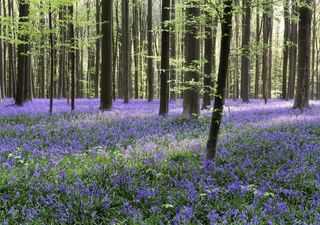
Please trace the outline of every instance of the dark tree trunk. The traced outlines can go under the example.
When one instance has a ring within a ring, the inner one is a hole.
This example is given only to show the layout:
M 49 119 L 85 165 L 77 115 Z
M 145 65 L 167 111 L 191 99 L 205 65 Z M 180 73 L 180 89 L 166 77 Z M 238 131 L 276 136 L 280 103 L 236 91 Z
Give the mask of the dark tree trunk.
M 165 116 L 168 114 L 169 88 L 168 81 L 169 75 L 169 71 L 170 49 L 170 37 L 169 28 L 166 23 L 170 20 L 170 0 L 163 0 L 162 3 L 162 34 L 161 41 L 162 39 L 161 48 L 161 68 L 160 77 L 161 81 L 160 86 L 161 84 L 160 93 L 160 106 L 159 115 Z
M 185 84 L 186 88 L 184 92 L 183 110 L 183 114 L 185 118 L 191 118 L 195 116 L 199 115 L 200 111 L 199 100 L 199 65 L 198 61 L 200 60 L 200 42 L 197 37 L 199 30 L 199 25 L 197 21 L 200 15 L 200 9 L 198 3 L 190 3 L 194 5 L 189 5 L 186 10 L 186 18 L 187 24 L 186 22 L 185 47 L 185 58 L 187 70 L 185 74 Z
M 250 77 L 250 73 L 249 75 L 250 67 L 250 36 L 251 28 L 250 30 L 251 22 L 251 0 L 244 0 L 243 6 L 245 11 L 243 15 L 242 36 L 242 47 L 243 53 L 242 51 L 241 70 L 241 95 L 242 101 L 245 103 L 249 103 L 250 84 L 249 85 Z
M 229 60 L 231 39 L 232 31 L 232 0 L 228 0 L 224 1 L 224 5 L 225 3 L 224 14 L 222 20 L 222 27 L 221 25 L 222 33 L 221 39 L 220 60 L 218 75 L 218 78 L 214 108 L 212 116 L 210 128 L 209 137 L 207 144 L 207 160 L 212 161 L 216 159 L 217 146 L 218 138 L 222 116 L 223 110 L 223 106 L 225 98 L 227 77 L 228 73 Z
M 283 60 L 282 79 L 282 99 L 287 99 L 287 81 L 288 63 L 288 52 L 289 54 L 288 48 L 289 50 L 288 45 L 290 29 L 290 23 L 289 4 L 289 0 L 286 0 L 284 4 L 284 18 L 285 22 L 284 39 L 283 56 Z
M 129 0 L 122 0 L 122 57 L 123 79 L 123 91 L 124 103 L 129 103 L 129 76 L 131 75 L 129 70 L 130 66 L 130 53 L 129 44 L 130 46 L 129 39 Z
M 298 43 L 298 73 L 295 100 L 293 108 L 298 108 L 302 110 L 306 107 L 309 107 L 310 75 L 310 68 L 311 32 L 312 10 L 311 8 L 312 4 L 312 0 L 306 0 L 306 5 L 300 6 L 299 11 L 299 20 Z
M 28 73 L 29 75 L 29 66 L 28 68 L 29 61 L 29 57 L 28 53 L 29 49 L 29 45 L 28 43 L 29 39 L 28 34 L 19 34 L 19 39 L 22 43 L 21 42 L 18 46 L 18 73 L 17 90 L 15 104 L 18 105 L 22 105 L 27 99 L 26 97 L 30 94 L 26 92 L 31 90 L 27 87 L 27 83 L 26 82 L 29 78 Z M 23 2 L 19 2 L 19 20 L 21 28 L 22 31 L 23 29 L 23 25 L 27 23 L 28 23 L 29 9 L 29 4 L 28 0 Z
M 148 32 L 147 37 L 148 47 L 148 63 L 147 67 L 148 85 L 148 102 L 152 102 L 154 98 L 154 77 L 153 58 L 153 24 L 152 5 L 152 0 L 148 0 L 148 25 L 147 23 L 148 29 L 147 27 Z
M 101 101 L 100 110 L 110 110 L 112 107 L 112 37 L 113 33 L 112 28 L 113 23 L 112 20 L 112 11 L 113 1 L 112 0 L 108 1 L 102 1 L 102 22 L 103 20 L 102 29 L 102 36 L 103 34 L 102 43 L 102 65 L 101 88 Z

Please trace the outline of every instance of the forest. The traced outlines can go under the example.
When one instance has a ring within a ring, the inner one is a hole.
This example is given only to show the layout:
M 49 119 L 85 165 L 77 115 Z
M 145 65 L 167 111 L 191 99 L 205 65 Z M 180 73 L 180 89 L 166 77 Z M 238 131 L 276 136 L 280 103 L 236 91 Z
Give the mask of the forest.
M 4 0 L 0 0 L 0 224 L 172 224 L 177 225 L 262 224 L 320 224 L 320 0 Z

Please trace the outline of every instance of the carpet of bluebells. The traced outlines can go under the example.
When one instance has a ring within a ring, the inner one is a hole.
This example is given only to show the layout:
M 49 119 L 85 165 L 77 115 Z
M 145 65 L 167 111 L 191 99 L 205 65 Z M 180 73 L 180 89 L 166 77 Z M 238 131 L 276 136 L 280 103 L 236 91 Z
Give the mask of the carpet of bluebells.
M 239 101 L 228 100 L 226 104 L 219 143 L 219 151 L 215 165 L 209 165 L 205 160 L 205 149 L 211 113 L 205 112 L 196 120 L 187 121 L 181 117 L 182 102 L 170 103 L 170 114 L 166 119 L 157 115 L 159 102 L 149 103 L 142 100 L 134 100 L 125 106 L 121 101 L 115 101 L 113 111 L 99 112 L 99 100 L 77 100 L 77 110 L 71 113 L 70 108 L 64 100 L 55 100 L 53 116 L 49 115 L 48 100 L 36 100 L 21 107 L 14 106 L 12 100 L 6 99 L 0 105 L 0 224 L 178 224 L 320 224 L 320 102 L 311 102 L 311 108 L 303 112 L 291 109 L 292 103 L 273 99 L 267 106 L 261 100 L 253 100 L 248 104 L 243 104 Z

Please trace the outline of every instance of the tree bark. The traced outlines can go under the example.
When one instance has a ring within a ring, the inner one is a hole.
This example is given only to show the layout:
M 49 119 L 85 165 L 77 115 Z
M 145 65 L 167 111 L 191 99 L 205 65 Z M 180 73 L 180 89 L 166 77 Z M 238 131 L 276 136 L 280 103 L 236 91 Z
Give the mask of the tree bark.
M 310 65 L 311 35 L 311 31 L 312 11 L 310 7 L 312 6 L 312 0 L 306 0 L 306 5 L 300 6 L 299 11 L 299 20 L 298 43 L 298 73 L 296 91 L 295 100 L 293 108 L 298 108 L 302 110 L 306 107 L 309 107 L 310 75 Z
M 123 91 L 124 103 L 129 103 L 129 75 L 130 77 L 129 65 L 130 61 L 129 56 L 130 52 L 129 47 L 129 0 L 122 0 L 122 57 L 123 79 Z
M 113 22 L 112 15 L 113 15 L 112 11 L 113 1 L 111 0 L 109 1 L 102 1 L 102 19 L 103 23 L 102 28 L 102 32 L 103 36 L 102 41 L 102 59 L 101 94 L 101 101 L 100 110 L 110 110 L 112 107 L 112 39 L 113 33 L 112 28 Z
M 226 90 L 225 91 L 226 85 L 228 72 L 229 62 L 230 49 L 232 30 L 232 0 L 225 0 L 224 3 L 225 6 L 222 20 L 222 24 L 221 28 L 222 32 L 221 40 L 220 59 L 218 78 L 215 101 L 214 104 L 214 108 L 212 116 L 209 134 L 209 138 L 207 144 L 207 161 L 214 161 L 216 157 L 218 137 L 221 123 L 224 102 Z
M 148 83 L 148 102 L 152 102 L 154 98 L 154 77 L 153 58 L 153 21 L 152 4 L 152 0 L 148 0 L 148 14 L 147 25 L 148 35 L 147 33 L 148 51 L 147 69 Z
M 249 86 L 250 76 L 249 72 L 250 68 L 250 36 L 251 28 L 250 30 L 251 22 L 251 0 L 244 0 L 243 4 L 245 12 L 243 16 L 242 33 L 242 47 L 243 53 L 242 51 L 241 70 L 241 96 L 242 100 L 244 103 L 248 103 L 249 101 L 250 85 Z
M 160 106 L 159 115 L 166 116 L 168 113 L 169 103 L 168 105 L 169 97 L 169 87 L 168 82 L 169 74 L 170 46 L 170 36 L 168 24 L 166 24 L 170 19 L 170 0 L 162 0 L 162 21 L 161 52 L 161 68 L 160 77 L 161 81 L 160 86 L 161 84 L 160 91 Z
M 186 21 L 185 48 L 185 56 L 186 66 L 187 70 L 185 74 L 185 85 L 183 105 L 183 116 L 186 118 L 191 118 L 196 116 L 200 114 L 199 97 L 199 71 L 200 49 L 200 42 L 197 37 L 199 30 L 198 20 L 200 15 L 200 8 L 198 3 L 192 3 L 189 5 L 187 5 L 186 14 Z

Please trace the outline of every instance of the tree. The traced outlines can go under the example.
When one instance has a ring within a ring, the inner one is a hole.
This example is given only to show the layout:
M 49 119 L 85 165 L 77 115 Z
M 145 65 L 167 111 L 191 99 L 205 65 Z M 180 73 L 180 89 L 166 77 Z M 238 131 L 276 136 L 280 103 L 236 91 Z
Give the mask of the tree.
M 50 114 L 52 114 L 53 110 L 53 104 L 54 86 L 54 45 L 53 28 L 52 15 L 51 2 L 49 2 L 49 20 L 50 38 L 50 42 L 51 56 L 50 61 L 51 59 L 50 68 Z
M 210 12 L 206 10 L 205 13 L 206 20 L 205 29 L 205 43 L 204 56 L 206 61 L 204 65 L 204 85 L 203 102 L 202 109 L 209 109 L 211 103 L 212 83 L 213 61 L 215 60 L 213 57 L 213 51 L 215 50 L 213 47 L 213 28 L 213 20 L 212 16 Z M 209 4 L 209 1 L 206 1 L 206 4 Z
M 169 72 L 170 47 L 170 35 L 169 31 L 168 22 L 170 19 L 170 0 L 163 0 L 162 3 L 162 27 L 161 48 L 161 68 L 160 77 L 161 81 L 160 94 L 160 106 L 159 115 L 166 116 L 168 113 L 168 109 L 169 103 L 168 105 L 169 97 L 169 88 L 168 84 Z
M 207 142 L 207 161 L 213 161 L 216 157 L 218 137 L 219 133 L 222 116 L 223 110 L 223 106 L 225 98 L 226 87 L 228 71 L 230 50 L 231 39 L 232 29 L 232 0 L 224 0 L 224 10 L 223 17 L 221 21 L 221 30 L 222 34 L 221 38 L 220 61 L 218 75 L 217 87 L 216 92 L 213 112 L 211 122 L 208 141 Z
M 5 59 L 4 56 L 3 45 L 2 38 L 0 38 L 0 101 L 5 95 L 4 89 L 5 83 L 5 78 L 4 73 L 5 69 L 3 63 Z M 0 20 L 0 37 L 2 36 L 2 23 Z M 2 15 L 2 11 L 1 0 L 0 3 L 0 18 Z
M 30 82 L 28 82 L 30 78 L 29 61 L 30 63 L 29 56 L 29 36 L 27 32 L 25 32 L 29 20 L 29 16 L 30 6 L 28 0 L 19 0 L 19 17 L 20 31 L 19 36 L 18 53 L 17 51 L 18 57 L 18 72 L 17 91 L 16 95 L 15 104 L 21 106 L 26 100 L 31 100 L 30 95 Z
M 249 86 L 250 77 L 249 73 L 250 67 L 250 43 L 251 11 L 251 0 L 244 0 L 243 6 L 244 8 L 243 20 L 242 31 L 242 47 L 243 53 L 242 51 L 241 70 L 241 96 L 242 100 L 244 103 L 248 103 L 249 101 L 250 84 Z
M 76 51 L 75 46 L 74 28 L 73 19 L 74 9 L 73 5 L 70 5 L 69 8 L 69 14 L 70 18 L 69 27 L 69 35 L 71 48 L 70 55 L 70 63 L 71 69 L 70 67 L 71 73 L 71 109 L 72 111 L 75 110 L 75 87 L 75 73 L 76 67 L 75 60 L 76 56 L 75 51 Z
M 185 118 L 190 118 L 199 115 L 200 111 L 199 98 L 199 71 L 200 49 L 200 41 L 197 37 L 199 30 L 199 23 L 197 22 L 200 15 L 200 10 L 199 3 L 191 1 L 187 3 L 186 14 L 186 24 L 185 31 L 186 29 L 185 40 L 185 53 L 186 69 L 185 78 L 186 88 L 184 92 L 183 109 L 183 114 Z
M 95 81 L 95 97 L 97 98 L 99 97 L 100 75 L 100 63 L 101 47 L 101 43 L 100 39 L 101 38 L 97 38 L 95 45 L 96 45 L 96 49 L 95 74 L 94 83 Z M 101 16 L 100 11 L 100 0 L 96 0 L 96 33 L 97 37 L 99 37 L 101 35 L 100 30 L 100 22 Z
M 129 46 L 129 0 L 122 0 L 122 48 L 122 52 L 123 82 L 123 89 L 124 103 L 129 103 L 129 78 L 131 74 L 130 75 L 129 64 L 129 57 L 130 53 Z
M 153 45 L 152 47 L 153 41 L 153 21 L 152 4 L 152 0 L 148 0 L 148 11 L 147 28 L 148 32 L 147 37 L 147 41 L 148 59 L 147 66 L 148 86 L 148 102 L 152 102 L 154 98 L 154 77 L 153 60 L 152 58 L 153 54 Z
M 287 99 L 287 80 L 288 62 L 288 57 L 289 49 L 288 44 L 289 38 L 290 24 L 290 20 L 289 15 L 290 17 L 289 10 L 289 0 L 285 0 L 284 5 L 284 17 L 285 23 L 284 38 L 283 43 L 284 41 L 283 54 L 283 60 L 282 79 L 282 96 L 281 94 L 282 99 Z
M 267 101 L 269 97 L 269 87 L 270 87 L 269 83 L 271 82 L 270 78 L 271 64 L 270 65 L 271 60 L 270 47 L 271 49 L 270 42 L 271 44 L 272 26 L 272 18 L 271 16 L 272 6 L 270 2 L 266 2 L 265 4 L 264 2 L 263 24 L 263 43 L 264 45 L 262 61 L 263 65 L 262 66 L 262 76 L 263 84 L 262 89 L 264 102 L 267 103 Z
M 112 29 L 113 25 L 112 12 L 113 1 L 112 0 L 108 1 L 102 1 L 102 36 L 103 34 L 102 43 L 102 63 L 101 86 L 101 101 L 100 110 L 108 110 L 112 108 L 112 36 L 113 34 Z
M 176 38 L 175 23 L 176 11 L 175 6 L 176 8 L 175 1 L 176 0 L 171 0 L 171 37 L 170 44 L 171 46 L 170 51 L 171 59 L 174 60 L 176 59 Z M 175 89 L 176 85 L 176 69 L 174 65 L 174 62 L 172 62 L 170 68 L 170 101 L 175 101 L 176 99 L 176 93 Z
M 298 42 L 298 67 L 297 71 L 298 73 L 296 90 L 296 94 L 293 108 L 298 108 L 302 110 L 306 107 L 309 107 L 310 75 L 310 68 L 311 32 L 312 10 L 310 7 L 312 6 L 312 0 L 305 0 L 299 8 L 299 19 Z
M 287 99 L 293 99 L 294 97 L 294 91 L 296 78 L 297 64 L 296 66 L 297 58 L 297 22 L 294 20 L 291 21 L 289 40 L 290 40 L 289 55 L 289 73 L 287 95 Z M 296 16 L 297 12 L 297 0 L 292 0 L 291 4 L 292 9 L 291 10 L 292 12 L 291 17 L 292 17 Z

